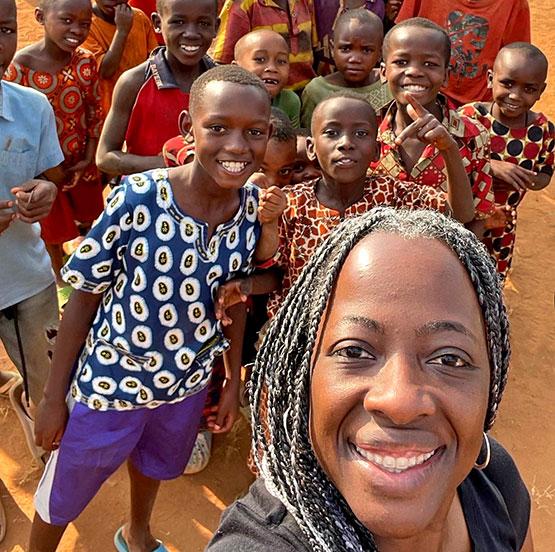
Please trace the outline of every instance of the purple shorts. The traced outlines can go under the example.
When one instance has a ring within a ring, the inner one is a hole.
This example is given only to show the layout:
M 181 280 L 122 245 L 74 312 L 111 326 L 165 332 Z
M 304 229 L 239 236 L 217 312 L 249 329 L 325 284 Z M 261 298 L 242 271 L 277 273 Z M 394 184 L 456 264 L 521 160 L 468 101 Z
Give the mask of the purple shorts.
M 129 411 L 95 411 L 80 403 L 74 404 L 59 449 L 52 454 L 47 464 L 35 495 L 35 508 L 42 520 L 53 525 L 65 525 L 78 517 L 105 481 L 128 459 L 143 475 L 156 480 L 176 479 L 184 471 L 194 446 L 208 388 L 180 402 L 160 406 L 154 409 L 143 408 Z

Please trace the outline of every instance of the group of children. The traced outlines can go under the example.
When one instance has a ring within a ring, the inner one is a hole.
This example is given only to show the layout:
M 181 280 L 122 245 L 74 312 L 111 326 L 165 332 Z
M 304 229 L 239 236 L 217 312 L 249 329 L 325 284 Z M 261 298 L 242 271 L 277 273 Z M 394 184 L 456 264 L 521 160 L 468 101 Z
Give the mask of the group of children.
M 105 480 L 127 459 L 131 485 L 131 519 L 114 537 L 117 550 L 166 550 L 152 535 L 149 524 L 159 482 L 182 474 L 195 453 L 201 470 L 209 457 L 208 433 L 229 431 L 240 407 L 241 368 L 253 355 L 243 342 L 253 343 L 259 330 L 273 314 L 320 243 L 345 218 L 359 215 L 378 205 L 438 210 L 460 221 L 482 237 L 505 278 L 512 262 L 517 207 L 527 191 L 548 186 L 554 166 L 555 128 L 543 114 L 531 111 L 546 86 L 547 60 L 538 48 L 522 40 L 502 47 L 483 77 L 486 92 L 461 107 L 451 95 L 452 33 L 428 19 L 406 17 L 410 6 L 421 10 L 420 2 L 336 2 L 332 30 L 323 42 L 314 22 L 325 14 L 316 1 L 224 2 L 219 12 L 216 0 L 158 0 L 151 24 L 146 14 L 119 1 L 43 0 L 35 12 L 45 38 L 16 53 L 17 21 L 14 0 L 0 0 L 0 127 L 2 179 L 0 202 L 0 278 L 4 291 L 0 303 L 0 339 L 24 378 L 24 390 L 2 372 L 0 391 L 7 390 L 28 427 L 34 426 L 37 459 L 51 451 L 36 497 L 30 551 L 54 551 L 67 525 L 80 514 Z M 57 280 L 73 287 L 53 350 L 52 335 L 58 314 L 51 261 Z M 336 69 L 316 77 L 315 69 L 329 66 L 313 56 L 325 42 Z M 62 244 L 80 235 L 80 242 L 64 268 Z M 384 35 L 383 14 L 393 18 L 400 6 L 399 22 Z M 102 200 L 108 181 L 114 190 Z

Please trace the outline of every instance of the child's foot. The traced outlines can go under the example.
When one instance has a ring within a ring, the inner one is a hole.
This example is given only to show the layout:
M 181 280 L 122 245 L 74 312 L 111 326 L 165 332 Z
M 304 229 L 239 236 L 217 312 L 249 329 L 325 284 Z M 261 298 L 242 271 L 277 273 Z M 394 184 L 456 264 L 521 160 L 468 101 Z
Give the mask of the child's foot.
M 183 473 L 185 475 L 190 475 L 198 473 L 205 469 L 209 462 L 211 453 L 212 437 L 212 433 L 208 431 L 200 431 L 197 436 L 192 453 L 186 468 Z
M 129 523 L 117 530 L 114 539 L 114 544 L 118 552 L 168 552 L 167 549 L 162 542 L 154 538 L 149 530 L 148 534 L 134 535 L 129 531 Z

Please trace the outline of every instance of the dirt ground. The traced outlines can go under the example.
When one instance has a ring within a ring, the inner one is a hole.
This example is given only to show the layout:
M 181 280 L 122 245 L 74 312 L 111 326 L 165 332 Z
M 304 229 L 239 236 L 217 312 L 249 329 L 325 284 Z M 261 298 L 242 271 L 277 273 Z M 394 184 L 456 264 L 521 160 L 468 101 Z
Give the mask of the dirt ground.
M 554 549 L 552 536 L 555 532 L 555 435 L 552 421 L 555 416 L 555 371 L 552 364 L 555 357 L 555 256 L 551 254 L 555 239 L 555 184 L 546 191 L 528 194 L 521 209 L 514 270 L 506 293 L 512 325 L 513 360 L 508 389 L 493 434 L 511 451 L 532 494 L 533 504 L 532 524 L 537 552 L 549 552 Z M 200 552 L 217 526 L 221 511 L 248 486 L 251 478 L 245 464 L 249 443 L 247 425 L 243 420 L 231 435 L 215 439 L 214 453 L 208 468 L 196 476 L 183 477 L 162 486 L 153 521 L 156 535 L 164 540 L 171 551 Z M 25 550 L 33 511 L 32 496 L 40 475 L 27 450 L 16 418 L 7 400 L 0 399 L 0 492 L 8 516 L 8 533 L 0 548 L 0 552 L 21 552 Z M 111 550 L 113 533 L 126 519 L 128 487 L 125 471 L 121 469 L 103 488 L 76 523 L 70 526 L 59 548 L 61 552 L 94 552 Z M 551 0 L 530 0 L 532 14 L 533 42 L 543 49 L 552 62 L 547 90 L 538 107 L 555 120 L 555 46 L 551 24 L 555 19 L 555 3 Z M 37 39 L 41 30 L 34 21 L 32 1 L 17 0 L 19 11 L 19 47 Z M 8 369 L 9 363 L 0 349 L 0 367 Z

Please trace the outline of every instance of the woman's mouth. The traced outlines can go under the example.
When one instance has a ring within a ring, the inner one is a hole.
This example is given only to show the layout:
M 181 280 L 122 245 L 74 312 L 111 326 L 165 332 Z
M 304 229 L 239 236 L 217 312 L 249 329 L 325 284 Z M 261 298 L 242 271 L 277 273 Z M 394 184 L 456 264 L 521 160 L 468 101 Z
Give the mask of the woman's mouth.
M 387 472 L 397 474 L 402 473 L 417 466 L 422 466 L 441 450 L 441 447 L 422 453 L 417 454 L 408 452 L 401 456 L 397 456 L 383 455 L 360 448 L 353 444 L 356 453 L 379 468 Z

